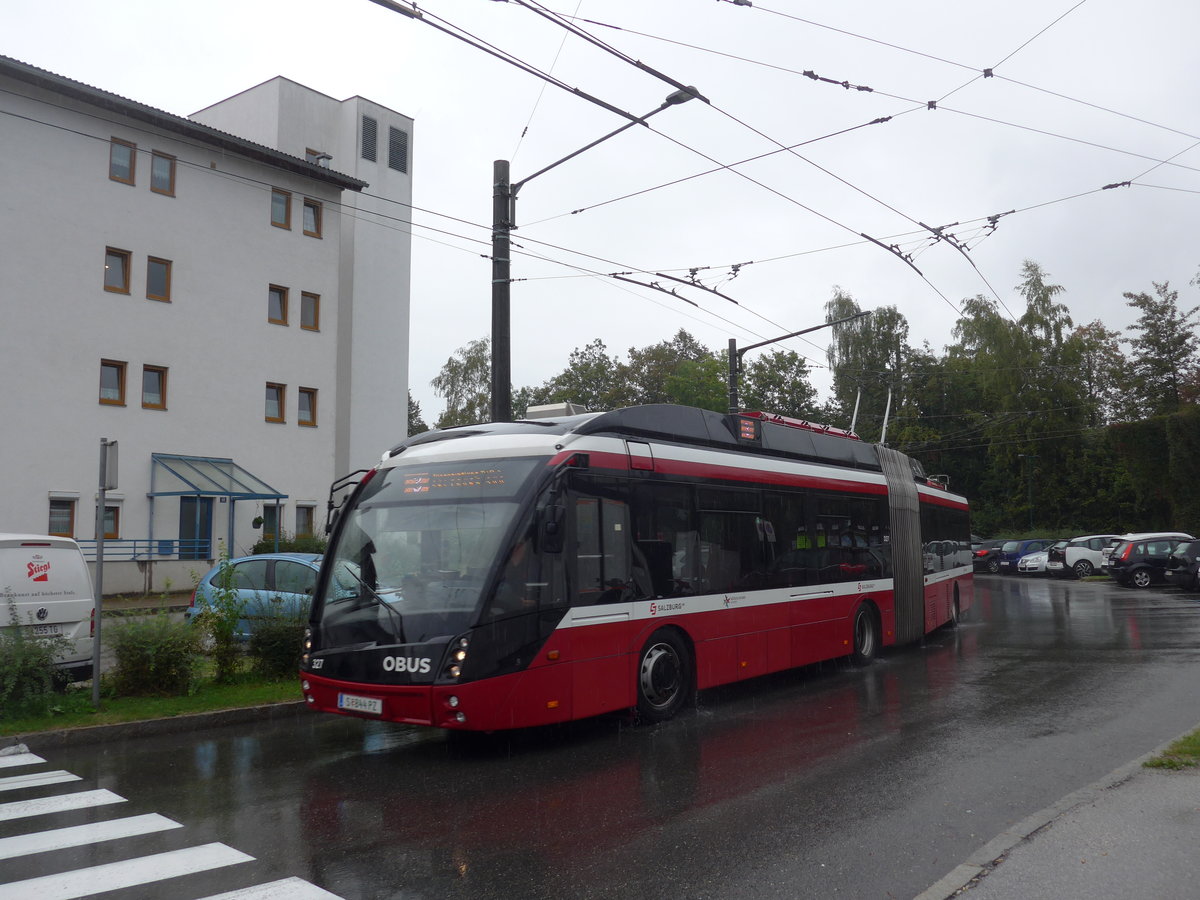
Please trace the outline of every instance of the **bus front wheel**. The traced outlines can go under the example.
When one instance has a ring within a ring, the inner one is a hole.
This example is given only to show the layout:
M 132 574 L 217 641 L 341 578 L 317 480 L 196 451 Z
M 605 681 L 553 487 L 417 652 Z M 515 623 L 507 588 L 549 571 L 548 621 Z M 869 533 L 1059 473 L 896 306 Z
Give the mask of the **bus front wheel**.
M 866 603 L 859 605 L 854 615 L 853 632 L 853 651 L 850 659 L 855 666 L 865 666 L 871 663 L 877 654 L 879 646 L 879 629 L 873 608 Z
M 640 719 L 647 722 L 659 722 L 672 718 L 686 703 L 691 694 L 693 685 L 691 653 L 684 640 L 676 631 L 664 629 L 654 633 L 645 644 L 639 657 L 637 677 L 638 698 L 637 709 Z

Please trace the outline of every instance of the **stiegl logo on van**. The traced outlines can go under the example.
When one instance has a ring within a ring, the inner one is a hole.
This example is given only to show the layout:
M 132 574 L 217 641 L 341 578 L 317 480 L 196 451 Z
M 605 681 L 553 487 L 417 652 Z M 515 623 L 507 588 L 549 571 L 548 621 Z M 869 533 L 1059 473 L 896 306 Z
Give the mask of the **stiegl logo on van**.
M 50 562 L 40 555 L 35 555 L 31 561 L 27 563 L 27 576 L 30 580 L 38 582 L 47 582 L 50 569 Z
M 430 672 L 432 667 L 432 662 L 430 658 L 417 658 L 398 656 L 385 656 L 382 663 L 384 671 L 402 673 L 407 672 L 413 674 L 426 674 Z

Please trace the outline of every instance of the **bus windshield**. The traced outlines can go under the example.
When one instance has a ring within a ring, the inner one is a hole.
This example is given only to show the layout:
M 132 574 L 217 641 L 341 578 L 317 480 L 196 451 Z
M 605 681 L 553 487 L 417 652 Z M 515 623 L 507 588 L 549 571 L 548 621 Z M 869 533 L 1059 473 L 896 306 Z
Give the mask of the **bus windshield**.
M 518 459 L 386 469 L 372 478 L 353 507 L 347 511 L 336 543 L 327 550 L 327 561 L 333 568 L 316 608 L 326 647 L 420 643 L 461 633 L 476 622 L 484 589 L 520 507 L 519 492 L 542 460 Z

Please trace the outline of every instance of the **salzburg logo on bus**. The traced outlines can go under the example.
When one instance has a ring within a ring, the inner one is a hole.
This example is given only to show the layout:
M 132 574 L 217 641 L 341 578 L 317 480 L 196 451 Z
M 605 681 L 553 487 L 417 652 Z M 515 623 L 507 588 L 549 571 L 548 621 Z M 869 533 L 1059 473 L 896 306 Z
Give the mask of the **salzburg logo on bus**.
M 47 582 L 50 569 L 50 562 L 39 555 L 33 558 L 27 565 L 27 575 L 30 580 L 38 582 Z
M 415 658 L 399 656 L 384 656 L 383 661 L 383 669 L 388 672 L 419 674 L 428 674 L 431 670 L 431 658 Z

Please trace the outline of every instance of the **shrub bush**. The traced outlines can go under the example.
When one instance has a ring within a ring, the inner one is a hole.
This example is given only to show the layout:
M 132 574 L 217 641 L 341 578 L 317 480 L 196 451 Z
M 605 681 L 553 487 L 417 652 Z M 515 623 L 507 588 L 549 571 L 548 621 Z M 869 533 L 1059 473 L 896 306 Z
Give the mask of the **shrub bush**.
M 10 595 L 8 599 L 9 628 L 0 628 L 0 719 L 48 714 L 57 703 L 56 692 L 64 688 L 69 679 L 52 663 L 63 652 L 71 647 L 65 638 L 33 637 L 25 632 L 18 620 L 15 605 Z
M 257 622 L 250 639 L 249 649 L 254 673 L 266 678 L 278 679 L 296 675 L 298 671 L 306 620 L 299 617 L 282 617 L 278 618 L 265 618 Z
M 111 678 L 112 688 L 118 696 L 178 696 L 190 694 L 196 686 L 201 633 L 187 622 L 173 622 L 165 612 L 152 617 L 130 621 L 115 628 L 113 643 L 116 661 Z
M 327 547 L 327 540 L 324 536 L 310 535 L 290 535 L 285 532 L 280 535 L 279 540 L 278 552 L 291 552 L 324 554 Z M 275 538 L 262 538 L 251 547 L 250 555 L 255 555 L 276 552 Z
M 218 565 L 219 571 L 210 583 L 212 590 L 207 602 L 195 616 L 194 624 L 208 640 L 205 648 L 210 654 L 215 666 L 214 680 L 220 683 L 228 683 L 235 679 L 241 668 L 242 652 L 238 642 L 237 625 L 243 614 L 246 604 L 241 598 L 235 582 L 234 568 L 229 564 L 229 554 L 222 550 Z

